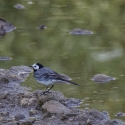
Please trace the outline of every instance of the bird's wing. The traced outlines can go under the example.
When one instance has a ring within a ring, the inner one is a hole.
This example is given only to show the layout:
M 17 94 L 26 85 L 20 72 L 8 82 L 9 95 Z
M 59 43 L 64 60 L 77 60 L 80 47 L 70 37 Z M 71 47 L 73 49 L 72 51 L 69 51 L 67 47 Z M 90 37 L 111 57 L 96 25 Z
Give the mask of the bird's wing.
M 49 79 L 47 78 L 52 79 L 53 79 L 57 77 L 58 75 L 59 74 L 50 69 L 46 67 L 45 67 L 41 69 L 40 69 L 34 73 L 34 76 L 37 78 L 42 78 Z
M 56 72 L 46 67 L 45 67 L 41 69 L 40 69 L 34 73 L 35 78 L 41 79 L 41 78 L 54 80 L 52 79 L 56 80 L 54 79 L 58 80 L 61 80 L 66 79 L 64 75 L 59 74 Z M 67 79 L 68 79 L 68 78 L 67 77 Z

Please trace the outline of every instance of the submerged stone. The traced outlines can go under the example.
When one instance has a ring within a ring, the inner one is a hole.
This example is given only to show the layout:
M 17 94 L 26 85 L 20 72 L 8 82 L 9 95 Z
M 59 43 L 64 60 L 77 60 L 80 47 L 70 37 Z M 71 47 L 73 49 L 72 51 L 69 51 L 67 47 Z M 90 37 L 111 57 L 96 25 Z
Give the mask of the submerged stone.
M 78 28 L 76 29 L 75 29 L 69 32 L 70 34 L 75 35 L 89 35 L 93 34 L 93 32 L 88 30 L 83 30 Z
M 16 30 L 16 27 L 4 19 L 2 18 L 0 18 L 0 36 L 2 36 L 6 34 L 8 32 L 10 32 L 14 30 L 15 28 Z
M 125 116 L 125 113 L 119 112 L 114 116 L 121 117 Z
M 94 76 L 91 80 L 97 83 L 105 83 L 111 81 L 116 80 L 116 78 L 102 74 L 96 74 L 98 75 L 94 75 Z
M 20 4 L 16 4 L 15 6 L 14 4 L 14 8 L 19 9 L 24 9 L 25 7 L 24 6 Z
M 79 107 L 82 102 L 80 99 L 70 98 L 71 99 L 68 98 L 66 99 L 64 99 L 66 100 L 62 102 L 64 105 L 70 108 L 77 107 Z
M 47 28 L 47 26 L 43 25 L 42 25 L 38 27 L 38 29 L 43 30 Z
M 0 57 L 0 61 L 12 60 L 12 58 L 10 57 Z

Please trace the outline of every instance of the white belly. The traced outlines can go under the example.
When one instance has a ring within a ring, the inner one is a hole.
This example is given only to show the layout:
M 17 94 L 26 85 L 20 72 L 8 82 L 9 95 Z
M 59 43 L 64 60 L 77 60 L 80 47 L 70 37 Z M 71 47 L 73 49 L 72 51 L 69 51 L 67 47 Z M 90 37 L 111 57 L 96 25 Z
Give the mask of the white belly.
M 57 82 L 55 81 L 57 80 L 53 80 L 43 81 L 36 80 L 40 83 L 46 85 L 46 86 L 51 85 Z

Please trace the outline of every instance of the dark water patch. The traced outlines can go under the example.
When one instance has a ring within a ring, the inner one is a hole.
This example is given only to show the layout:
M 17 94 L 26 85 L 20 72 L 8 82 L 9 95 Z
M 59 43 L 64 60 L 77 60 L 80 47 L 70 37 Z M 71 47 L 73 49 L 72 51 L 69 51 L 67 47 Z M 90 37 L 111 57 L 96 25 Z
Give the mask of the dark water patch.
M 83 30 L 78 28 L 76 29 L 75 29 L 69 32 L 70 34 L 75 35 L 89 35 L 93 34 L 93 32 L 88 30 Z
M 94 75 L 94 76 L 91 80 L 97 83 L 105 83 L 111 81 L 116 80 L 116 78 L 102 74 L 96 74 L 98 75 Z

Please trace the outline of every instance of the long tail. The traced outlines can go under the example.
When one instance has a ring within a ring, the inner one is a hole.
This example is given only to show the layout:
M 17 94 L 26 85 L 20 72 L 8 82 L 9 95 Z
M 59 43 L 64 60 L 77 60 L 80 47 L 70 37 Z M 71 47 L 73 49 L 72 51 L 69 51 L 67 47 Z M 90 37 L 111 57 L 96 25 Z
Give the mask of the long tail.
M 68 80 L 64 80 L 64 78 L 63 81 L 65 81 L 65 82 L 73 84 L 78 86 L 80 85 L 76 83 Z

